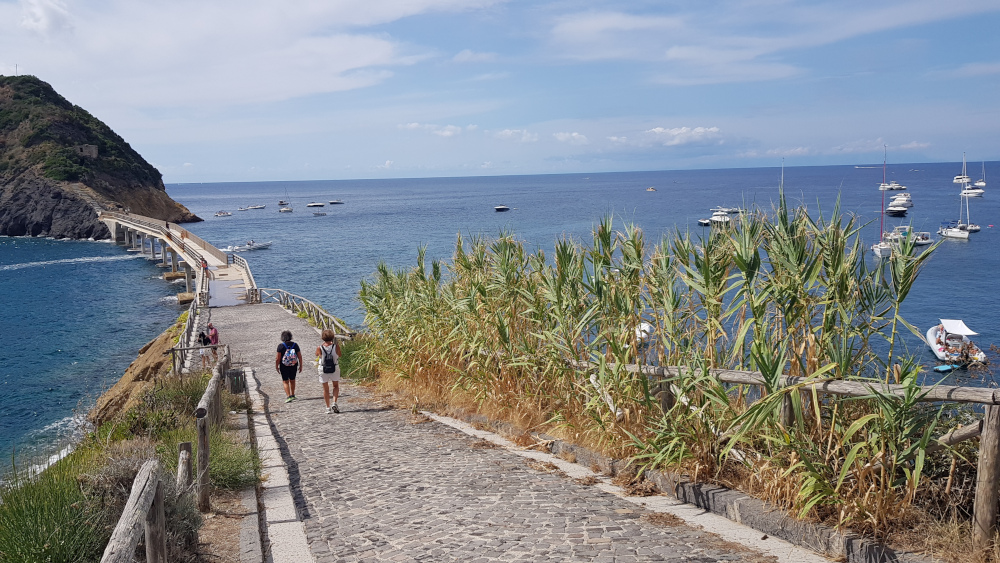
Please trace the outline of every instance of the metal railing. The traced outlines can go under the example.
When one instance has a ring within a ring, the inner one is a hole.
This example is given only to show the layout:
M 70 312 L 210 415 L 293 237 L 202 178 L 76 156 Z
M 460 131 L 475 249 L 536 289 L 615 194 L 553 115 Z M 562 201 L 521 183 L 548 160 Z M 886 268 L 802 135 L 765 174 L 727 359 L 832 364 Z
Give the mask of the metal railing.
M 258 288 L 258 303 L 277 303 L 297 315 L 304 312 L 308 322 L 321 329 L 331 329 L 336 333 L 338 338 L 345 339 L 353 339 L 356 333 L 347 328 L 343 322 L 332 315 L 320 306 L 305 298 L 280 289 L 272 288 Z
M 244 258 L 232 253 L 232 264 L 242 272 L 242 276 L 245 281 L 246 289 L 246 303 L 251 304 L 256 303 L 260 303 L 260 292 L 257 288 L 248 263 Z

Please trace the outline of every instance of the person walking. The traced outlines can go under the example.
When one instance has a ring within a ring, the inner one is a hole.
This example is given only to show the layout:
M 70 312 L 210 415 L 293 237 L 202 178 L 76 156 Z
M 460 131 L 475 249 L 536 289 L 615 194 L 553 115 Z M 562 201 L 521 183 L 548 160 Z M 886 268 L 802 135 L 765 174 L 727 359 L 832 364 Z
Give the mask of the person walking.
M 200 331 L 198 335 L 197 340 L 200 346 L 199 352 L 201 359 L 203 369 L 208 369 L 209 365 L 209 349 L 206 347 L 210 346 L 211 342 L 210 338 L 206 335 L 204 331 Z
M 327 414 L 340 412 L 337 403 L 339 395 L 340 367 L 339 359 L 341 355 L 340 347 L 333 331 L 329 329 L 324 329 L 321 335 L 323 342 L 316 350 L 316 357 L 319 380 L 322 385 Z M 332 408 L 330 403 L 331 393 L 331 385 L 332 387 L 333 403 Z
M 218 331 L 211 322 L 207 325 L 209 330 L 208 332 L 208 336 L 210 340 L 212 354 L 215 361 L 217 362 L 218 360 L 217 348 L 219 344 L 219 335 Z
M 281 343 L 278 345 L 275 363 L 276 370 L 281 376 L 286 397 L 286 403 L 290 403 L 296 399 L 295 394 L 295 381 L 297 373 L 301 373 L 303 364 L 301 350 L 298 345 L 292 341 L 292 333 L 286 330 L 281 333 Z

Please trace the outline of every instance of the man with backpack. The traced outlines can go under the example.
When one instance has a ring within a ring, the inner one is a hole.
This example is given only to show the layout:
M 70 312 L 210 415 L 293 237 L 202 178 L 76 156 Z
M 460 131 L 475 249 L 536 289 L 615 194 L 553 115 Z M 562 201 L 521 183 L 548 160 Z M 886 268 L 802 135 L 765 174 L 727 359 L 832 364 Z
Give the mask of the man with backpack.
M 303 368 L 302 355 L 301 351 L 298 345 L 292 341 L 292 333 L 286 330 L 281 333 L 281 338 L 282 342 L 278 345 L 275 363 L 276 370 L 281 375 L 284 389 L 286 396 L 286 403 L 290 403 L 296 399 L 295 394 L 295 381 L 297 373 L 301 373 Z
M 317 365 L 319 380 L 322 384 L 327 414 L 340 412 L 337 402 L 339 395 L 340 369 L 338 360 L 341 354 L 339 343 L 335 337 L 335 333 L 329 329 L 324 329 L 321 335 L 323 342 L 316 350 Z M 330 404 L 330 388 L 331 384 L 333 392 L 333 405 Z

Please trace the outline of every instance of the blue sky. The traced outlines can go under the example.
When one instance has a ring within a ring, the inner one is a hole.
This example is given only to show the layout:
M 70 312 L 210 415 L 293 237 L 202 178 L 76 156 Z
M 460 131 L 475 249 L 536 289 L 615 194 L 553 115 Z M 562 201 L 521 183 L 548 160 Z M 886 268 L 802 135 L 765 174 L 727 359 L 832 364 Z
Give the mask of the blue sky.
M 278 1 L 0 0 L 0 74 L 34 74 L 111 126 L 172 182 L 426 177 L 767 166 L 878 163 L 887 144 L 890 162 L 960 161 L 1000 160 L 1000 2 L 992 1 L 692 1 L 652 2 L 449 0 Z

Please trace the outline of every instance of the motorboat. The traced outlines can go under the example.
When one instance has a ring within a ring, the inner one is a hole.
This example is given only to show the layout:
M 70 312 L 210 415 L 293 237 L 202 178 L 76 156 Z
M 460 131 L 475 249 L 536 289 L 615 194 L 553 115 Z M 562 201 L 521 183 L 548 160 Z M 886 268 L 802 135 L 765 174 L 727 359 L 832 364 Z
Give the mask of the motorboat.
M 716 211 L 712 215 L 709 219 L 710 223 L 714 226 L 723 226 L 729 224 L 731 221 L 731 219 L 728 212 Z
M 893 231 L 887 232 L 883 235 L 883 240 L 892 243 L 898 243 L 903 241 L 907 236 L 911 237 L 912 241 L 915 246 L 924 246 L 933 243 L 929 232 L 913 232 L 909 226 L 903 225 L 893 227 Z
M 232 213 L 227 211 L 222 210 L 215 212 L 214 216 L 219 217 L 227 217 L 232 215 Z
M 895 204 L 891 202 L 885 209 L 885 214 L 896 217 L 901 217 L 906 215 L 908 208 L 904 206 Z
M 313 216 L 325 216 L 328 214 L 325 212 L 312 212 Z
M 655 192 L 657 191 L 655 187 L 649 186 L 651 187 L 646 188 L 646 191 L 649 192 Z
M 913 244 L 916 246 L 924 246 L 929 245 L 933 243 L 930 232 L 916 232 L 912 234 L 913 238 Z
M 974 362 L 986 362 L 986 356 L 984 352 L 972 342 L 969 337 L 978 335 L 961 320 L 947 319 L 940 319 L 940 324 L 933 326 L 926 331 L 925 341 L 939 361 L 962 365 Z
M 254 205 L 252 206 L 248 206 L 247 208 L 248 210 L 263 209 L 267 206 L 263 205 Z
M 711 220 L 707 218 L 703 218 L 705 219 L 698 219 L 697 222 L 699 225 L 704 226 L 706 227 L 711 225 Z
M 960 227 L 958 221 L 952 221 L 950 222 L 942 223 L 937 232 L 941 237 L 965 240 L 969 239 L 969 231 Z
M 907 190 L 906 186 L 900 185 L 896 180 L 892 180 L 887 184 L 884 183 L 880 185 L 880 189 L 885 191 Z
M 324 207 L 325 205 L 324 203 L 320 202 L 311 202 L 306 205 L 306 207 Z
M 344 204 L 345 203 L 341 200 L 331 200 L 330 199 L 329 204 L 334 205 L 340 204 Z
M 503 205 L 499 205 L 494 207 L 495 212 L 506 212 L 510 210 L 511 209 L 507 206 Z
M 243 252 L 247 251 L 267 249 L 272 245 L 272 241 L 264 242 L 256 242 L 251 240 L 242 245 L 233 245 L 220 249 L 224 252 Z
M 964 187 L 959 194 L 964 197 L 982 197 L 985 192 L 985 190 L 979 187 L 972 185 Z
M 890 205 L 895 205 L 905 207 L 913 207 L 912 199 L 909 193 L 902 193 L 892 196 L 890 201 Z
M 721 206 L 710 209 L 713 213 L 738 214 L 743 212 L 742 208 L 736 207 L 726 207 Z
M 239 206 L 238 211 L 246 211 L 250 208 L 244 207 L 240 207 Z
M 871 248 L 876 257 L 880 259 L 887 258 L 891 256 L 893 251 L 893 247 L 892 243 L 886 240 L 879 241 L 881 242 L 873 244 Z
M 293 209 L 290 207 L 285 206 L 287 207 L 281 207 L 279 210 L 280 213 L 289 213 L 293 212 Z
M 278 205 L 285 206 L 289 205 L 289 202 L 286 200 L 279 200 L 278 203 Z

